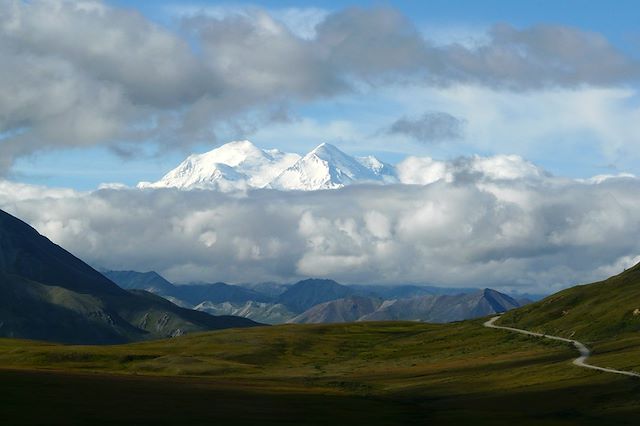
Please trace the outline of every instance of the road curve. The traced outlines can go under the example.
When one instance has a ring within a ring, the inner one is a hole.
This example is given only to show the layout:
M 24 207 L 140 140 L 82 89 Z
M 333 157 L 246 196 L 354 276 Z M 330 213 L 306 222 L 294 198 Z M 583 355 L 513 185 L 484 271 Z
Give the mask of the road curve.
M 575 348 L 579 351 L 580 356 L 573 361 L 573 364 L 580 367 L 611 373 L 634 377 L 640 377 L 640 373 L 618 370 L 596 366 L 586 363 L 586 361 L 592 352 L 582 343 L 576 340 L 532 332 L 526 330 L 509 327 L 494 325 L 495 321 L 501 317 L 499 316 L 495 316 L 483 324 L 485 327 L 506 330 L 536 337 L 542 337 L 554 340 L 561 341 L 573 344 Z

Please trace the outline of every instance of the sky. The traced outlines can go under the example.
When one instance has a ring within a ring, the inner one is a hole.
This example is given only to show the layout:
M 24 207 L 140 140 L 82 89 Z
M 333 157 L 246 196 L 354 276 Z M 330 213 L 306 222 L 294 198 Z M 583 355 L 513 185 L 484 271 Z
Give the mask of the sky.
M 478 64 L 466 64 L 477 68 L 458 71 L 475 75 L 438 77 L 454 81 L 426 84 L 420 79 L 430 72 L 428 64 L 406 63 L 395 68 L 371 64 L 373 70 L 365 76 L 355 63 L 313 78 L 348 79 L 347 87 L 306 87 L 285 87 L 274 81 L 273 91 L 282 91 L 282 98 L 273 93 L 241 94 L 251 98 L 221 114 L 213 105 L 190 130 L 176 131 L 176 123 L 149 133 L 122 128 L 146 126 L 140 120 L 159 120 L 189 106 L 177 95 L 174 102 L 136 98 L 140 93 L 104 101 L 123 105 L 102 105 L 94 112 L 105 114 L 103 134 L 78 135 L 83 141 L 72 141 L 73 135 L 58 135 L 65 140 L 29 142 L 30 148 L 17 150 L 4 170 L 16 181 L 90 189 L 106 181 L 129 184 L 158 178 L 192 152 L 204 152 L 229 140 L 250 139 L 259 146 L 303 153 L 322 142 L 330 142 L 353 154 L 372 153 L 392 163 L 409 154 L 445 159 L 468 155 L 518 154 L 558 175 L 584 178 L 603 173 L 619 172 L 638 173 L 640 161 L 635 153 L 637 102 L 635 71 L 620 69 L 637 67 L 639 31 L 637 24 L 639 6 L 633 1 L 604 2 L 560 1 L 297 2 L 234 2 L 110 1 L 102 4 L 120 15 L 122 43 L 138 41 L 126 22 L 130 15 L 159 32 L 183 42 L 188 55 L 202 61 L 202 32 L 193 21 L 208 18 L 220 24 L 235 17 L 264 14 L 302 39 L 314 38 L 314 27 L 329 16 L 355 10 L 396 14 L 397 27 L 388 31 L 407 32 L 397 46 L 413 44 L 414 30 L 427 44 L 477 46 L 487 43 L 495 26 L 505 25 L 527 36 L 533 62 L 567 61 L 567 67 L 582 65 L 570 76 L 551 76 L 528 87 L 521 81 L 509 81 L 508 70 L 481 70 Z M 465 122 L 461 136 L 452 140 L 430 140 L 401 133 L 389 134 L 383 130 L 401 118 L 416 118 L 427 112 L 445 112 Z M 96 48 L 82 53 L 67 44 L 70 31 L 83 31 L 71 26 L 56 46 L 45 46 L 55 55 L 85 54 L 83 61 L 99 60 L 96 55 L 102 54 L 102 61 L 128 60 Z M 25 131 L 25 118 L 16 111 L 7 111 L 3 129 L 7 146 L 12 133 Z M 130 111 L 126 117 L 107 109 L 132 105 L 160 110 Z M 513 34 L 494 50 L 504 49 L 513 55 L 518 42 Z M 251 66 L 268 68 L 268 72 L 299 73 L 295 68 L 279 70 L 262 59 Z M 553 46 L 554 31 L 571 31 L 555 52 Z M 607 68 L 596 56 L 612 54 L 610 60 L 630 62 Z M 512 74 L 534 64 L 497 63 L 493 66 L 511 67 Z M 420 56 L 420 46 L 407 46 L 406 55 Z M 98 46 L 103 42 L 96 26 L 91 43 Z M 38 34 L 20 41 L 36 46 Z M 131 91 L 132 81 L 115 82 L 126 85 L 119 90 Z M 102 74 L 90 76 L 99 79 L 119 77 Z M 264 118 L 271 113 L 286 121 Z M 56 108 L 41 114 L 61 114 Z M 41 36 L 57 28 L 43 28 Z M 172 70 L 188 75 L 192 70 Z M 140 51 L 131 52 L 143 61 Z M 202 90 L 194 80 L 193 90 Z M 275 57 L 280 53 L 276 51 L 265 54 Z M 310 80 L 299 84 L 321 84 Z M 238 56 L 232 59 L 239 62 L 246 59 Z
M 403 2 L 271 1 L 239 2 L 0 0 L 0 207 L 25 217 L 39 230 L 99 267 L 159 270 L 174 280 L 285 281 L 320 275 L 352 282 L 421 282 L 462 286 L 491 284 L 503 288 L 544 291 L 606 276 L 636 261 L 640 248 L 628 235 L 640 224 L 632 195 L 638 189 L 640 117 L 640 6 L 634 1 L 409 1 Z M 326 141 L 353 155 L 373 154 L 404 169 L 415 187 L 349 189 L 329 194 L 287 194 L 258 191 L 238 198 L 225 194 L 136 191 L 136 182 L 157 180 L 191 153 L 208 151 L 231 140 L 249 139 L 259 146 L 303 154 Z M 263 225 L 268 232 L 236 225 L 237 216 Z M 345 192 L 356 202 L 336 213 L 325 206 L 346 202 Z M 145 215 L 157 218 L 152 228 L 143 228 Z M 172 255 L 174 247 L 185 247 L 183 260 Z M 437 182 L 423 178 L 437 170 L 443 178 Z M 176 230 L 160 238 L 154 228 Z M 373 209 L 370 198 L 389 202 Z M 131 188 L 116 190 L 114 182 Z

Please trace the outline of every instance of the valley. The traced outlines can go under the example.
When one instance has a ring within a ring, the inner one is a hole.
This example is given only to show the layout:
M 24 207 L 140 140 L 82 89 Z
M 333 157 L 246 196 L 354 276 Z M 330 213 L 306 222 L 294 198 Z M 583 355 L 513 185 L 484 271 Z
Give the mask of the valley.
M 290 285 L 267 283 L 232 285 L 224 283 L 174 285 L 155 272 L 104 271 L 104 276 L 11 215 L 0 211 L 0 290 L 3 296 L 0 300 L 0 377 L 6 397 L 0 401 L 0 408 L 11 424 L 127 423 L 146 424 L 207 424 L 220 421 L 238 424 L 326 424 L 337 416 L 342 421 L 372 424 L 457 424 L 628 424 L 640 411 L 640 381 L 638 377 L 640 345 L 635 304 L 640 265 L 599 283 L 573 287 L 523 307 L 512 297 L 490 289 L 443 289 L 425 286 L 347 286 L 327 279 L 308 279 Z M 241 316 L 209 315 L 220 314 L 278 316 L 289 324 L 263 325 Z M 582 341 L 593 351 L 588 363 L 603 368 L 580 368 L 574 360 L 578 346 L 583 362 L 587 350 L 574 340 Z M 608 369 L 623 370 L 629 374 L 612 374 Z M 132 415 L 131 403 L 141 408 Z M 544 335 L 561 336 L 543 340 Z M 202 311 L 189 309 L 196 304 Z
M 525 0 L 343 1 L 221 0 L 0 0 L 0 426 L 273 426 L 458 426 L 636 426 L 640 420 L 640 127 L 639 1 Z
M 211 332 L 180 337 L 170 340 L 111 346 L 70 346 L 11 340 L 0 340 L 0 376 L 11 398 L 1 402 L 2 408 L 25 407 L 35 397 L 26 391 L 38 382 L 36 401 L 48 406 L 58 403 L 65 407 L 64 395 L 87 388 L 92 392 L 73 413 L 81 418 L 91 413 L 107 422 L 126 418 L 130 411 L 118 406 L 131 398 L 143 408 L 133 416 L 145 424 L 169 424 L 179 418 L 187 424 L 236 419 L 238 411 L 243 413 L 241 424 L 249 424 L 259 418 L 263 424 L 278 424 L 283 421 L 305 424 L 324 424 L 334 416 L 359 423 L 384 424 L 395 423 L 418 424 L 431 421 L 442 423 L 470 421 L 481 424 L 600 424 L 606 420 L 628 425 L 632 415 L 638 415 L 639 380 L 579 368 L 572 365 L 577 352 L 569 345 L 486 328 L 481 320 L 449 324 L 428 324 L 399 322 L 322 325 L 288 325 Z M 639 353 L 620 349 L 616 355 L 635 356 Z M 60 411 L 52 410 L 52 418 L 66 418 Z

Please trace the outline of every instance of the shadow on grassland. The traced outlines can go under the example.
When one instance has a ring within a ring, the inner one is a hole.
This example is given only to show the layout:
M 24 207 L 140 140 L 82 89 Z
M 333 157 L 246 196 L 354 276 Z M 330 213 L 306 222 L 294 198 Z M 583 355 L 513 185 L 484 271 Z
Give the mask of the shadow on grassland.
M 5 424 L 182 424 L 281 424 L 316 425 L 365 424 L 369 425 L 412 424 L 546 424 L 570 425 L 599 424 L 633 424 L 639 413 L 640 382 L 623 378 L 607 379 L 596 384 L 567 383 L 566 387 L 551 389 L 538 386 L 507 392 L 474 393 L 470 388 L 466 393 L 443 386 L 436 386 L 383 398 L 333 394 L 313 389 L 307 392 L 267 391 L 221 381 L 193 378 L 176 378 L 105 375 L 13 370 L 0 372 L 3 394 L 0 405 Z

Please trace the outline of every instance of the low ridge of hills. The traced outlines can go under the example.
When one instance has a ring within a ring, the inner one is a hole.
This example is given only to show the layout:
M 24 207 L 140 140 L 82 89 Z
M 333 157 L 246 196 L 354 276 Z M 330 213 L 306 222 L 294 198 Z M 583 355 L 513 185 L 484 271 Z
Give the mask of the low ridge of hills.
M 215 317 L 205 313 L 180 307 L 145 291 L 134 293 L 124 290 L 82 261 L 41 235 L 26 223 L 0 210 L 0 336 L 86 344 L 120 343 L 155 338 L 164 338 L 191 332 L 258 325 L 252 321 L 245 318 L 227 316 Z
M 372 297 L 353 296 L 330 301 L 314 306 L 289 321 L 293 323 L 332 323 L 353 322 L 358 321 L 365 316 L 374 312 L 385 302 L 381 299 Z
M 245 317 L 261 323 L 272 324 L 279 324 L 287 322 L 296 315 L 283 304 L 277 303 L 258 302 L 249 300 L 243 303 L 224 302 L 220 303 L 213 303 L 209 301 L 205 301 L 195 306 L 194 309 L 206 312 L 213 315 L 231 315 Z
M 373 312 L 360 319 L 363 320 L 418 320 L 428 322 L 448 322 L 476 318 L 498 313 L 502 313 L 520 306 L 516 300 L 506 295 L 491 289 L 485 289 L 472 293 L 453 295 L 431 295 L 408 298 L 391 301 Z
M 221 283 L 207 284 L 174 285 L 154 272 L 142 273 L 131 271 L 105 271 L 105 275 L 124 288 L 147 290 L 180 304 L 215 315 L 233 315 L 242 316 L 263 323 L 276 324 L 288 322 L 301 323 L 325 323 L 388 320 L 414 320 L 434 322 L 446 322 L 474 318 L 505 311 L 521 306 L 521 302 L 492 289 L 448 289 L 431 286 L 403 285 L 343 285 L 329 279 L 307 279 L 291 285 L 273 284 L 275 283 L 233 285 Z
M 388 300 L 372 297 L 350 297 L 320 304 L 295 317 L 291 322 L 302 323 L 327 323 L 353 321 L 371 321 L 410 320 L 440 323 L 476 318 L 498 313 L 502 313 L 520 306 L 517 301 L 506 295 L 490 289 L 485 289 L 474 293 L 451 295 L 429 295 L 398 299 Z

